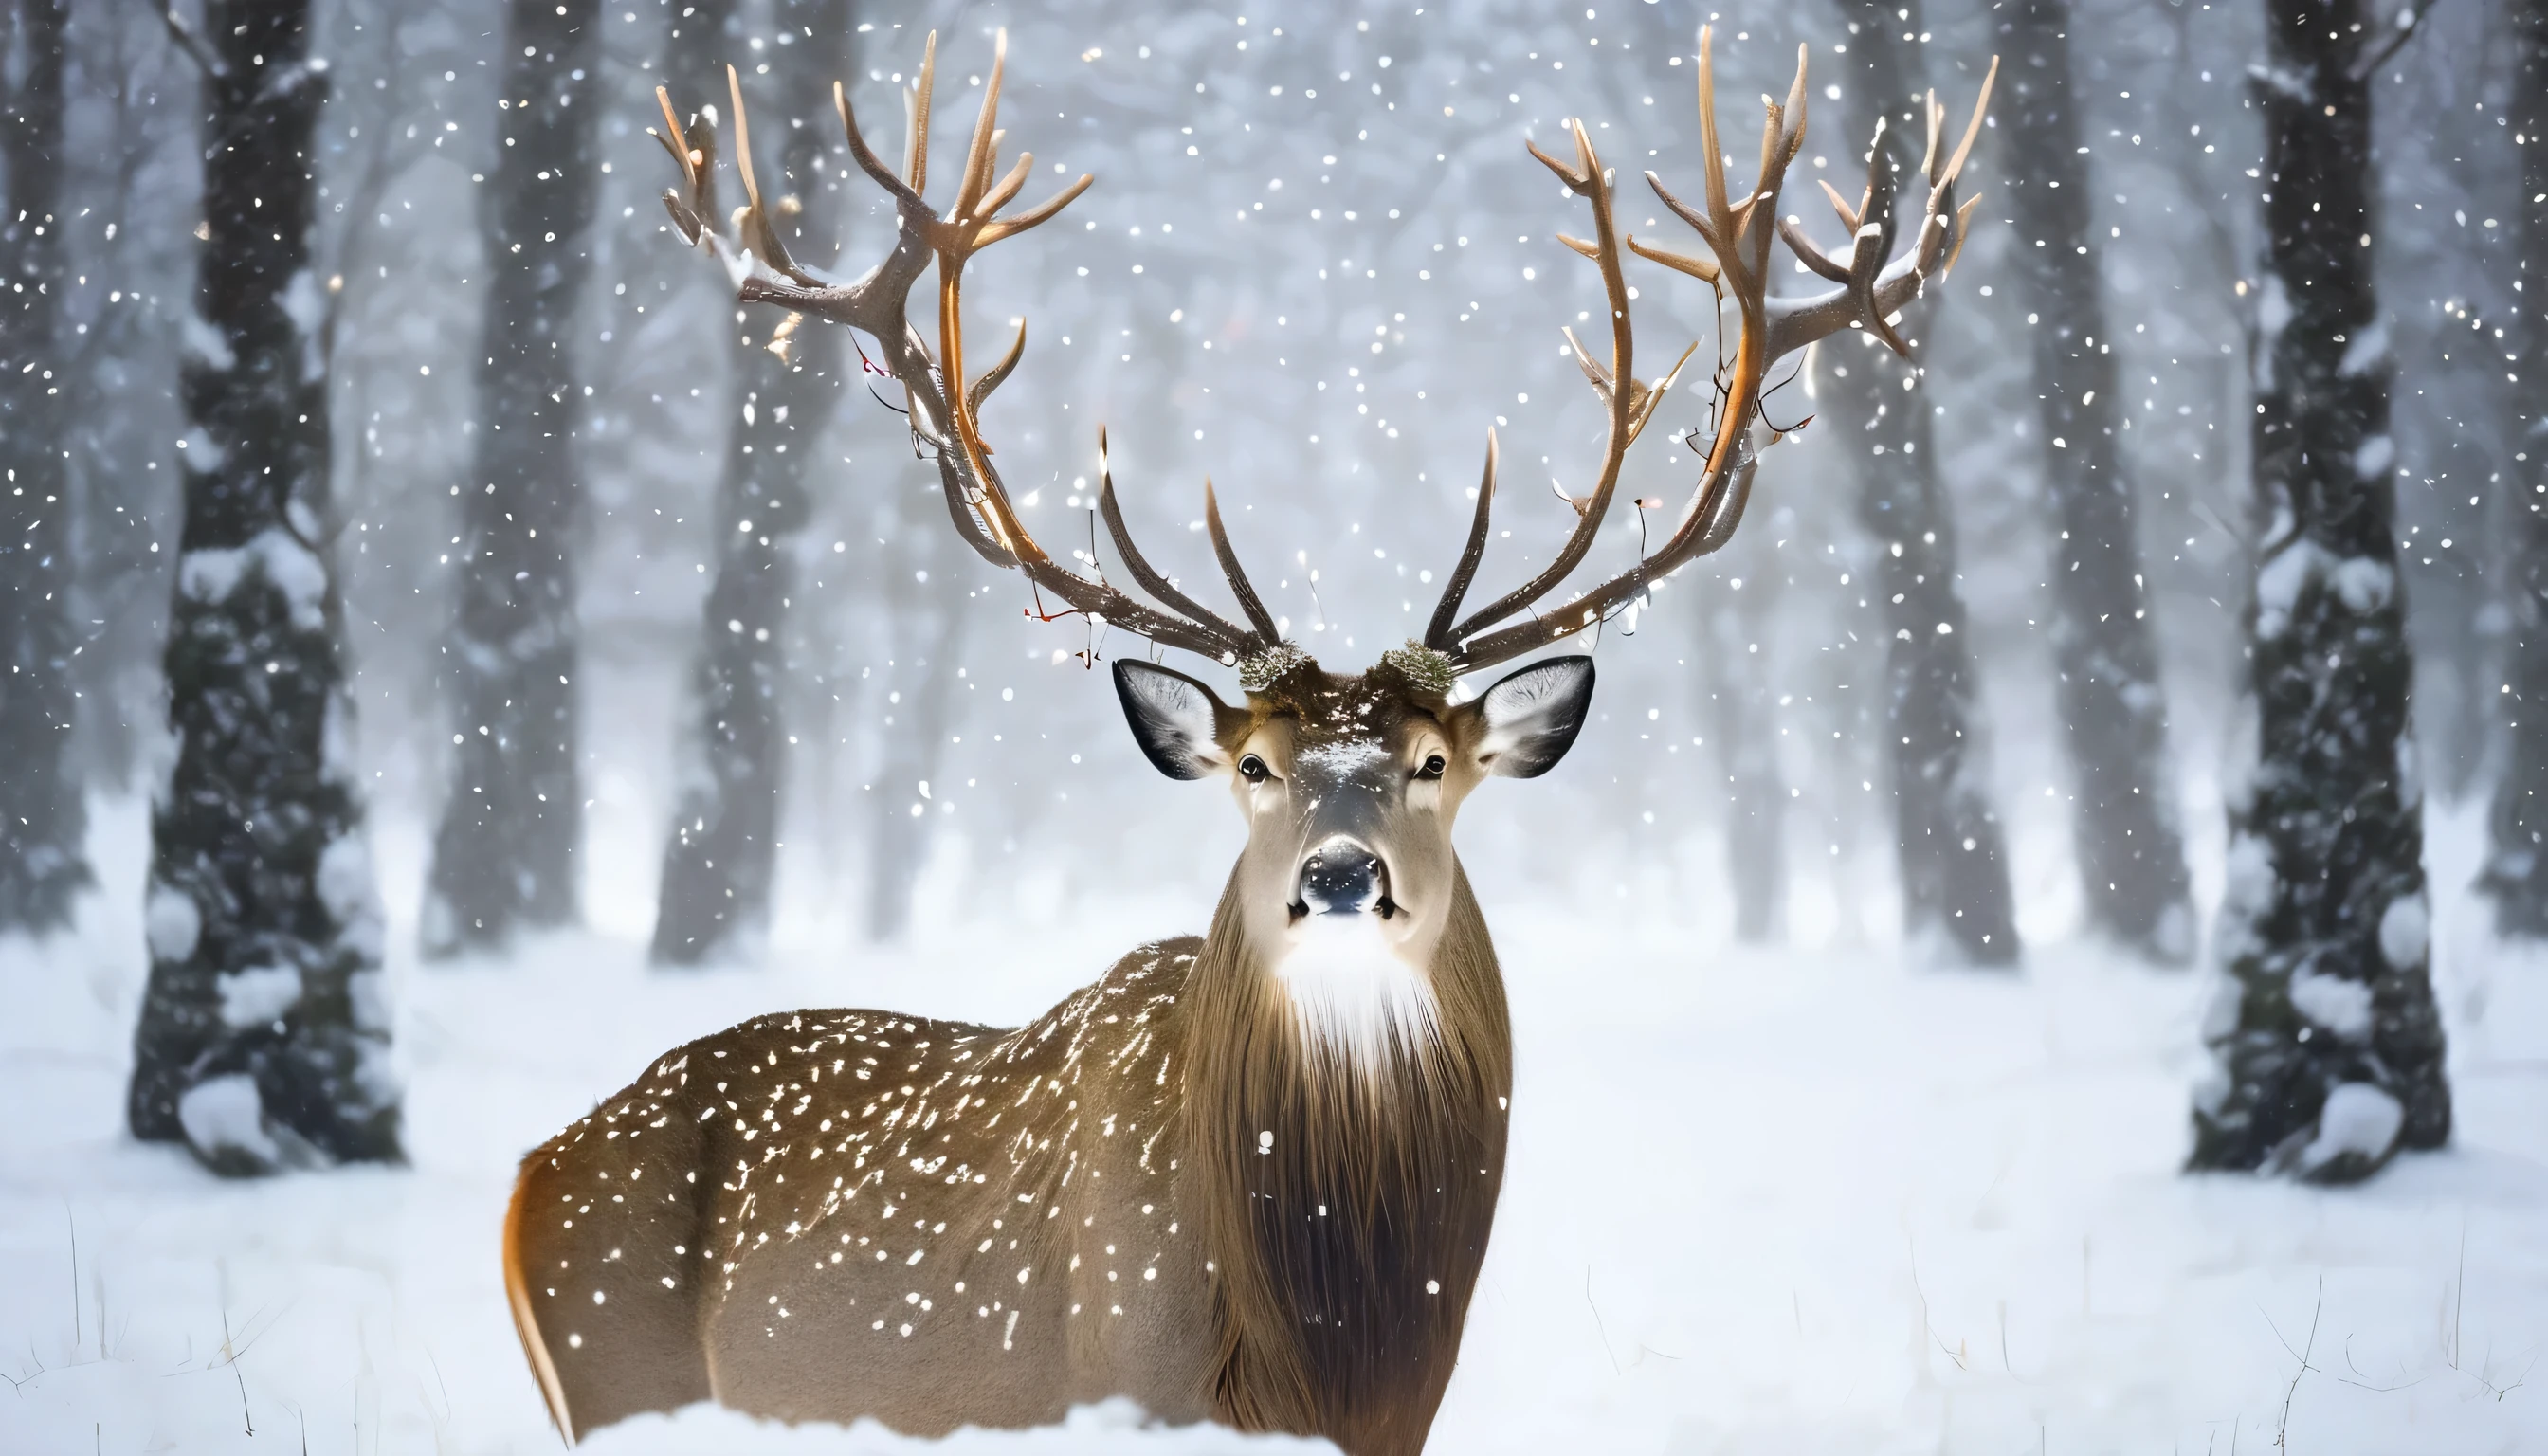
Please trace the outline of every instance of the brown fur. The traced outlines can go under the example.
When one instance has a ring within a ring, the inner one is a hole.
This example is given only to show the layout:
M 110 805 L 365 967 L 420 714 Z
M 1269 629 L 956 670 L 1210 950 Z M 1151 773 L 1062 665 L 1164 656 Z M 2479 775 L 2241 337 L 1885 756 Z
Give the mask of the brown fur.
M 1389 1067 L 1374 1072 L 1348 1065 L 1299 1038 L 1291 1009 L 1221 916 L 1190 992 L 1197 1035 L 1188 1087 L 1196 1176 L 1189 1198 L 1222 1266 L 1214 1306 L 1220 1345 L 1215 1404 L 1226 1421 L 1239 1427 L 1327 1435 L 1349 1452 L 1418 1452 L 1450 1376 L 1502 1182 L 1510 1081 L 1510 1039 L 1503 990 L 1483 920 L 1463 876 L 1451 926 L 1432 967 L 1443 1037 L 1430 1045 L 1397 1044 Z
M 1501 1190 L 1511 1047 L 1502 984 L 1480 909 L 1448 844 L 1450 814 L 1483 774 L 1475 712 L 1419 695 L 1392 670 L 1341 680 L 1306 664 L 1219 720 L 1225 762 L 1252 743 L 1305 785 L 1298 796 L 1265 801 L 1205 937 L 1143 947 L 1032 1024 L 1012 1032 L 855 1010 L 766 1016 L 682 1047 L 525 1159 L 504 1229 L 507 1292 L 526 1353 L 569 1439 L 628 1414 L 703 1399 L 788 1420 L 872 1417 L 912 1434 L 1051 1422 L 1075 1404 L 1127 1395 L 1162 1419 L 1327 1436 L 1353 1456 L 1416 1456 L 1447 1385 Z M 1279 930 L 1303 845 L 1340 825 L 1394 847 L 1393 883 L 1427 905 L 1421 971 L 1434 1022 L 1362 1058 L 1312 1034 L 1255 941 Z M 1458 760 L 1447 778 L 1411 807 L 1408 765 L 1438 749 Z
M 517 1336 L 530 1364 L 555 1427 L 571 1440 L 573 1433 L 556 1371 L 538 1327 L 529 1298 L 521 1237 L 524 1191 L 528 1183 L 528 1159 L 507 1203 L 501 1237 L 501 1255 L 508 1308 Z
M 1417 1452 L 1448 1378 L 1501 1180 L 1510 1046 L 1492 951 L 1464 882 L 1461 950 L 1438 973 L 1446 1040 L 1372 1076 L 1306 1060 L 1233 935 L 1147 947 L 1030 1026 L 1009 1033 L 848 1010 L 767 1017 L 685 1046 L 525 1160 L 505 1227 L 506 1280 L 526 1353 L 570 1438 L 632 1413 L 708 1398 L 784 1419 L 876 1417 L 914 1433 L 1050 1421 L 1075 1403 L 1130 1393 L 1162 1417 L 1329 1436 L 1357 1456 Z M 1203 1088 L 1232 1100 L 1208 1122 L 1188 1116 Z M 1274 1155 L 1254 1153 L 1259 1127 L 1277 1133 Z

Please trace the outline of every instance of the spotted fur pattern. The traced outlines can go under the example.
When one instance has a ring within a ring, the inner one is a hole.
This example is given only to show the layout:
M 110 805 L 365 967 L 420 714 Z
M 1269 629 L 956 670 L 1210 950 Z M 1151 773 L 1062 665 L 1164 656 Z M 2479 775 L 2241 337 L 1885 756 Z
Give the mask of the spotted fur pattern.
M 1497 983 L 1486 1063 L 1460 1079 L 1461 1129 L 1372 1137 L 1387 1089 L 1306 1104 L 1300 1065 L 1286 1061 L 1239 1117 L 1279 1116 L 1282 1158 L 1204 1160 L 1239 1175 L 1202 1176 L 1185 1104 L 1196 1056 L 1239 1079 L 1289 1016 L 1208 1036 L 1189 1006 L 1257 973 L 1190 937 L 1140 949 L 1032 1025 L 1012 1031 L 847 1009 L 767 1016 L 681 1047 L 525 1159 L 506 1226 L 506 1270 L 519 1331 L 561 1428 L 572 1438 L 627 1415 L 703 1400 L 785 1419 L 875 1417 L 907 1433 L 1048 1423 L 1074 1404 L 1128 1395 L 1160 1418 L 1332 1435 L 1357 1456 L 1418 1452 L 1450 1367 L 1501 1177 L 1508 1039 Z M 1310 1387 L 1341 1377 L 1338 1399 L 1320 1400 Z M 1334 1155 L 1304 1159 L 1299 1149 L 1322 1138 Z
M 1030 1026 L 1008 1031 L 847 1009 L 767 1016 L 680 1048 L 525 1160 L 506 1225 L 506 1277 L 519 1333 L 560 1425 L 571 1437 L 629 1414 L 704 1399 L 782 1419 L 873 1417 L 908 1433 L 1047 1423 L 1082 1402 L 1128 1396 L 1161 1418 L 1327 1436 L 1352 1456 L 1416 1456 L 1450 1376 L 1502 1182 L 1511 1044 L 1502 984 L 1482 915 L 1448 843 L 1449 813 L 1410 809 L 1409 734 L 1433 733 L 1467 784 L 1488 773 L 1474 740 L 1495 724 L 1421 693 L 1398 664 L 1339 679 L 1302 658 L 1212 724 L 1224 759 L 1273 718 L 1309 799 L 1264 817 L 1226 889 L 1209 935 L 1145 946 Z M 1315 829 L 1390 841 L 1399 825 L 1392 879 L 1444 916 L 1405 998 L 1426 1014 L 1389 1016 L 1344 1039 L 1303 998 L 1369 967 L 1269 965 L 1257 948 L 1296 941 L 1278 924 Z

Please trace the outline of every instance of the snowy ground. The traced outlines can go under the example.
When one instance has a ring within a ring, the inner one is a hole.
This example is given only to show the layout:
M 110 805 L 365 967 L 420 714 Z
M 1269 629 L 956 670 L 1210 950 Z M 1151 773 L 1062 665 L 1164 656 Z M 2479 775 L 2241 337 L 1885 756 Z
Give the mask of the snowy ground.
M 2333 1194 L 2236 1178 L 2179 1177 L 2200 978 L 2157 974 L 2060 944 L 2036 950 L 2020 979 L 1918 970 L 1888 952 L 1733 953 L 1550 905 L 1495 917 L 1517 1015 L 1518 1080 L 1507 1195 L 1434 1450 L 1774 1453 L 2266 1451 L 2502 1453 L 2548 1451 L 2548 961 L 2510 959 L 2478 934 L 2471 905 L 2446 897 L 2438 944 L 2461 1123 L 2451 1151 L 2404 1160 L 2369 1187 Z M 1140 937 L 1201 927 L 1206 904 L 1082 909 L 1026 944 L 939 933 L 914 952 L 847 957 L 780 951 L 765 970 L 653 976 L 632 938 L 565 937 L 501 965 L 397 970 L 413 1166 L 233 1185 L 206 1179 L 178 1152 L 125 1141 L 118 1113 L 142 957 L 132 922 L 139 816 L 122 807 L 99 827 L 109 881 L 77 940 L 0 957 L 0 1453 L 217 1450 L 545 1452 L 556 1448 L 505 1317 L 494 1248 L 512 1160 L 669 1045 L 765 1009 L 873 1003 L 945 1015 L 1025 1018 Z M 769 1430 L 702 1409 L 606 1433 L 601 1452 L 920 1450 L 875 1431 Z M 1065 1432 L 951 1440 L 956 1451 L 1301 1450 L 1202 1431 L 1133 1434 L 1129 1411 L 1089 1410 Z M 2466 880 L 2445 835 L 2437 878 Z

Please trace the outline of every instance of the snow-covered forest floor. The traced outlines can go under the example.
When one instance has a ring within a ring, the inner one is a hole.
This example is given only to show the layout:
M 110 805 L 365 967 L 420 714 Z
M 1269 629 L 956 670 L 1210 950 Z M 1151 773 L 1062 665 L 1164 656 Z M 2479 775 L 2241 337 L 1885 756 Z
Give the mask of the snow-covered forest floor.
M 1546 902 L 1493 913 L 1515 1006 L 1518 1071 L 1510 1172 L 1487 1270 L 1434 1450 L 1774 1453 L 2218 1451 L 2509 1453 L 2548 1448 L 2548 962 L 2510 958 L 2485 936 L 2475 905 L 2445 892 L 2437 946 L 2460 1121 L 2450 1151 L 2405 1158 L 2368 1186 L 2334 1193 L 2246 1178 L 2179 1176 L 2203 977 L 2149 971 L 2074 945 L 2040 946 L 2019 977 L 1919 969 L 1891 951 L 1738 952 L 1619 918 L 1616 909 Z M 1088 902 L 1029 936 L 940 928 L 908 952 L 832 956 L 778 948 L 764 970 L 651 973 L 633 936 L 554 938 L 506 963 L 427 970 L 394 958 L 412 1166 L 231 1184 L 209 1179 L 179 1150 L 128 1141 L 120 1108 L 141 964 L 133 884 L 108 879 L 77 938 L 0 956 L 0 1451 L 540 1452 L 556 1448 L 501 1302 L 496 1235 L 514 1158 L 671 1045 L 766 1009 L 851 1003 L 1012 1021 L 1032 1015 L 1138 939 L 1200 926 L 1205 904 Z M 698 1409 L 604 1434 L 597 1451 L 919 1450 L 878 1432 L 766 1430 Z M 955 1440 L 955 1451 L 1238 1450 L 1286 1447 L 1198 1430 L 1134 1435 L 1129 1411 L 1089 1410 L 1068 1431 Z M 142 815 L 129 804 L 100 815 L 98 864 L 137 865 Z M 2435 834 L 2436 882 L 2463 883 L 2474 824 Z M 391 871 L 416 850 L 390 825 L 381 836 Z

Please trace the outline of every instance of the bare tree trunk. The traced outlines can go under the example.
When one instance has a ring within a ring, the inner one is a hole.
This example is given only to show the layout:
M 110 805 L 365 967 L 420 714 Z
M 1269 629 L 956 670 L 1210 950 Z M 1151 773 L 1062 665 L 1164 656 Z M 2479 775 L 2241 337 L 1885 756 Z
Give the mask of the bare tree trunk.
M 65 163 L 83 237 L 81 267 L 90 277 L 88 330 L 60 340 L 58 371 L 65 377 L 63 440 L 75 512 L 69 547 L 77 578 L 72 594 L 73 685 L 79 694 L 78 776 L 91 792 L 129 791 L 158 741 L 165 709 L 160 663 L 170 556 L 156 549 L 163 533 L 173 534 L 180 502 L 158 469 L 168 441 L 183 432 L 175 377 L 165 366 L 174 353 L 175 331 L 153 295 L 181 293 L 182 270 L 169 267 L 194 240 L 184 232 L 136 226 L 159 196 L 142 178 L 194 119 L 158 102 L 171 67 L 192 64 L 129 11 L 90 8 L 71 17 L 68 95 L 110 96 L 111 120 L 103 135 L 69 141 Z
M 930 782 L 945 755 L 958 682 L 955 673 L 969 623 L 968 602 L 940 572 L 940 586 L 929 586 L 930 570 L 912 568 L 906 555 L 889 568 L 898 576 L 890 621 L 901 669 L 889 667 L 867 695 L 867 702 L 884 706 L 879 761 L 873 781 L 866 908 L 867 935 L 878 943 L 899 940 L 909 928 L 913 895 L 934 835 L 931 818 L 940 811 Z M 912 541 L 937 542 L 924 519 L 899 530 L 896 546 Z M 938 500 L 935 488 L 917 504 L 924 510 Z M 916 558 L 936 563 L 940 553 L 927 548 Z
M 2228 887 L 2217 942 L 2225 979 L 2204 1031 L 2218 1067 L 2195 1092 L 2193 1168 L 2271 1169 L 2325 1183 L 2366 1178 L 2399 1149 L 2439 1147 L 2451 1130 L 2443 1036 L 2427 973 L 2428 920 L 2421 857 L 2421 793 L 2408 712 L 2412 670 L 2396 545 L 2388 330 L 2374 287 L 2371 60 L 2391 33 L 2363 0 L 2268 0 L 2268 55 L 2253 82 L 2266 133 L 2265 251 L 2255 358 L 2254 513 L 2260 548 L 2246 623 L 2258 752 L 2252 774 L 2232 794 Z
M 741 334 L 736 347 L 741 418 L 732 428 L 715 512 L 717 567 L 705 607 L 674 822 L 667 844 L 652 956 L 658 964 L 692 964 L 745 953 L 767 927 L 775 871 L 775 839 L 787 738 L 781 718 L 783 675 L 797 664 L 785 620 L 795 586 L 794 538 L 807 513 L 804 481 L 809 456 L 842 394 L 838 330 L 801 329 L 785 340 Z M 849 0 L 774 0 L 768 92 L 793 99 L 818 95 L 848 66 Z M 838 167 L 826 168 L 833 132 L 816 116 L 784 133 L 780 185 L 797 204 L 789 243 L 808 256 L 829 256 L 840 192 Z
M 1747 944 L 1782 940 L 1786 914 L 1785 813 L 1788 796 L 1780 774 L 1775 715 L 1769 667 L 1774 654 L 1764 649 L 1763 635 L 1775 617 L 1777 571 L 1747 573 L 1741 590 L 1714 596 L 1702 622 L 1708 662 L 1705 678 L 1710 698 L 1718 764 L 1726 770 L 1727 810 L 1724 822 L 1729 879 L 1734 898 L 1736 937 Z
M 182 374 L 189 428 L 181 458 L 186 511 L 165 670 L 178 761 L 153 816 L 153 870 L 144 919 L 152 965 L 136 1038 L 128 1119 L 136 1138 L 184 1141 L 215 1172 L 245 1176 L 297 1165 L 399 1158 L 400 1111 L 381 962 L 382 925 L 356 787 L 350 699 L 340 659 L 341 611 L 324 551 L 328 510 L 325 324 L 329 293 L 311 264 L 318 128 L 326 86 L 309 54 L 308 0 L 213 0 L 198 45 L 206 71 L 204 228 L 195 318 L 188 321 Z
M 2509 548 L 2511 641 L 2506 671 L 2509 754 L 2494 791 L 2491 856 L 2479 885 L 2495 900 L 2498 933 L 2532 939 L 2548 938 L 2548 409 L 2534 403 L 2518 439 L 2512 475 L 2515 526 Z M 2522 142 L 2521 200 L 2515 208 L 2523 303 L 2511 323 L 2512 372 L 2531 379 L 2523 386 L 2535 402 L 2548 361 L 2548 320 L 2542 320 L 2540 298 L 2522 286 L 2536 281 L 2548 288 L 2548 204 L 2539 200 L 2548 188 L 2548 0 L 2522 0 L 2511 8 L 2517 52 L 2511 122 Z M 2528 270 L 2531 260 L 2543 264 L 2537 275 Z
M 2123 469 L 2118 429 L 2123 417 L 2106 315 L 2082 124 L 2070 81 L 2070 0 L 2001 0 L 1998 24 L 2008 84 L 1999 130 L 2026 306 L 2033 312 L 2034 369 L 2047 491 L 2060 538 L 2053 585 L 2057 700 L 2074 786 L 2073 837 L 2092 925 L 2152 959 L 2182 964 L 2194 944 L 2189 879 L 2166 761 L 2166 710 L 2137 535 L 2135 495 Z
M 2012 966 L 2020 955 L 2002 827 L 1991 805 L 1985 757 L 1977 740 L 1964 607 L 1956 588 L 1956 560 L 1952 515 L 1939 478 L 1927 398 L 1916 386 L 1922 370 L 1893 358 L 1868 334 L 1855 332 L 1827 343 L 1833 426 L 1861 463 L 1860 517 L 1877 542 L 1888 645 L 1886 728 L 1906 932 L 1916 941 L 1939 937 L 1969 964 Z M 1846 115 L 1851 137 L 1871 136 L 1879 116 L 1885 119 L 1884 144 L 1907 194 L 1917 187 L 1918 150 L 1926 123 L 1914 101 L 1927 92 L 1917 45 L 1901 38 L 1922 30 L 1919 6 L 1849 0 L 1842 12 L 1858 23 L 1850 42 Z
M 575 860 L 582 829 L 575 676 L 580 632 L 571 549 L 584 485 L 575 439 L 583 411 L 569 336 L 590 268 L 590 239 L 597 183 L 594 138 L 600 9 L 596 0 L 508 0 L 500 147 L 487 178 L 482 220 L 494 282 L 488 300 L 478 397 L 475 472 L 459 486 L 463 537 L 454 623 L 444 665 L 455 711 L 451 785 L 436 839 L 421 931 L 427 955 L 501 947 L 517 929 L 565 925 L 579 914 Z
M 77 692 L 74 675 L 72 491 L 65 461 L 59 316 L 65 278 L 59 210 L 63 171 L 66 0 L 14 0 L 9 35 L 0 39 L 6 105 L 0 105 L 0 151 L 8 170 L 7 215 L 0 223 L 0 750 L 10 767 L 0 777 L 0 931 L 50 933 L 69 925 L 74 897 L 93 880 L 84 855 L 85 805 L 73 735 Z

